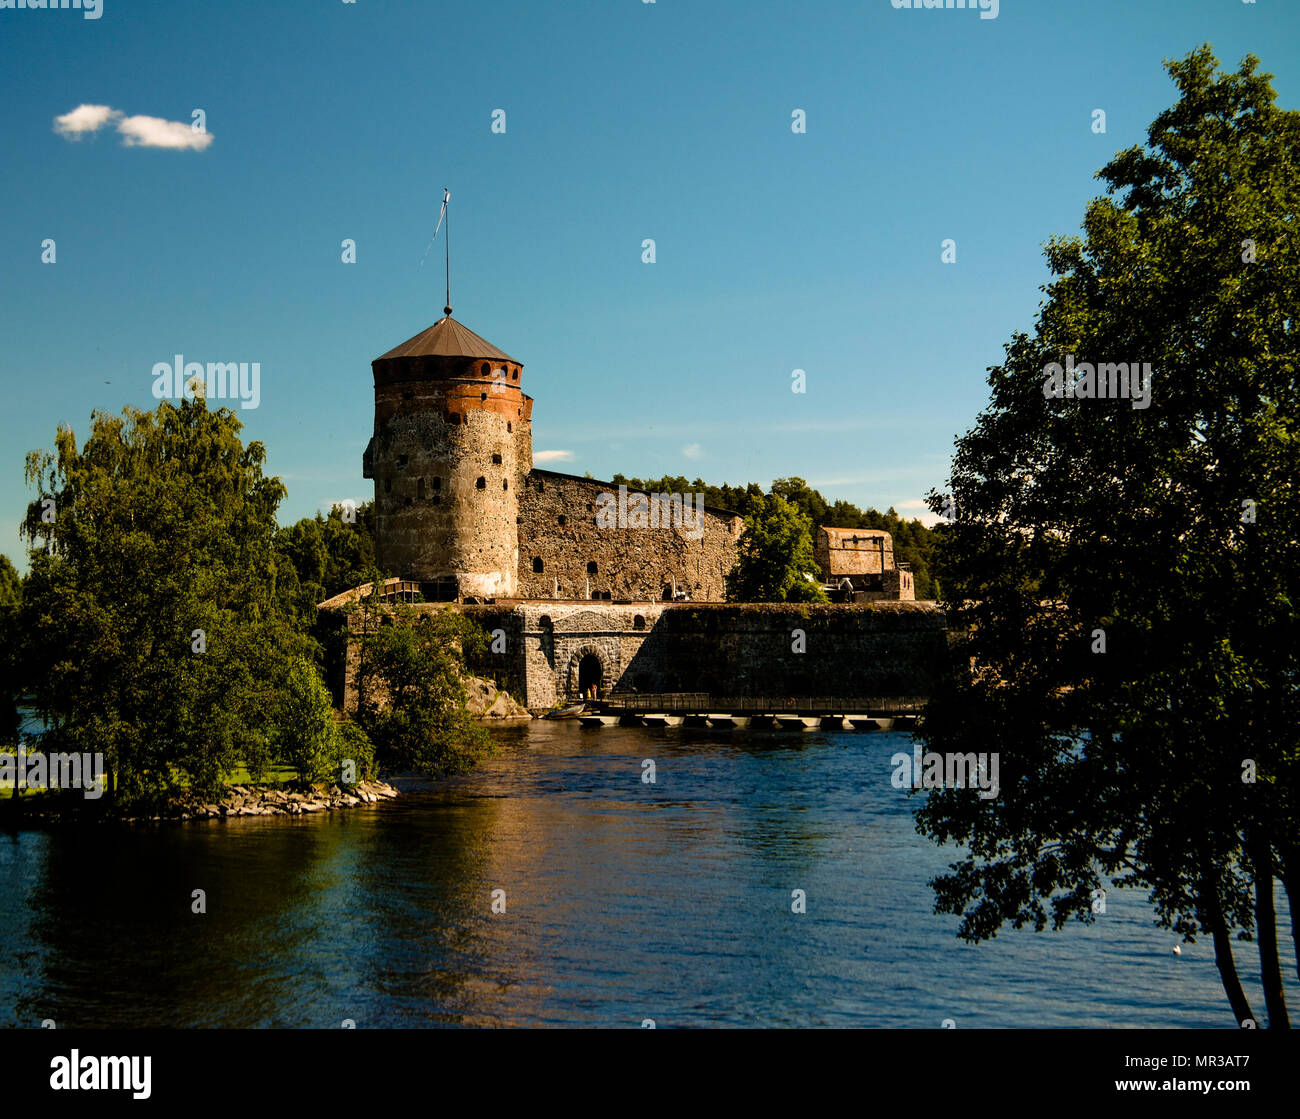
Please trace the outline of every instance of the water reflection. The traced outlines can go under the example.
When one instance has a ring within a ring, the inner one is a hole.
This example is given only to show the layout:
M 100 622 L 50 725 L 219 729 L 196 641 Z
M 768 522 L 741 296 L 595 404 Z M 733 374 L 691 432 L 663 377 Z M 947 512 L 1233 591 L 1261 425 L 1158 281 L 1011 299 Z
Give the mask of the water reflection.
M 0 1024 L 80 1026 L 317 1026 L 537 1025 L 741 1025 L 935 1026 L 949 1016 L 961 1026 L 1226 1025 L 1228 1020 L 1208 944 L 1172 954 L 1173 937 L 1152 927 L 1141 897 L 1112 891 L 1102 923 L 1059 935 L 1012 934 L 976 948 L 955 940 L 953 919 L 934 915 L 927 882 L 950 859 L 913 833 L 907 796 L 890 786 L 888 757 L 905 740 L 893 735 L 728 735 L 613 729 L 587 733 L 570 724 L 541 723 L 503 733 L 503 754 L 477 772 L 380 806 L 306 818 L 247 819 L 136 830 L 65 831 L 0 837 Z M 195 889 L 206 891 L 206 914 L 190 911 Z M 505 890 L 505 913 L 492 913 L 492 891 Z M 793 890 L 805 892 L 806 913 L 791 912 Z M 655 760 L 656 783 L 641 781 L 645 758 Z

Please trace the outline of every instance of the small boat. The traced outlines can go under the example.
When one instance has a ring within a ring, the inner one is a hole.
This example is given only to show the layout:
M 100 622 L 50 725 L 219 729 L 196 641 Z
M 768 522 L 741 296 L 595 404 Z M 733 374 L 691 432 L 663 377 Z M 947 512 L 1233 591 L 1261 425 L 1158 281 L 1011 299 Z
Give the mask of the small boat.
M 583 713 L 585 709 L 585 704 L 577 704 L 565 708 L 550 712 L 543 717 L 547 719 L 564 719 L 579 718 Z

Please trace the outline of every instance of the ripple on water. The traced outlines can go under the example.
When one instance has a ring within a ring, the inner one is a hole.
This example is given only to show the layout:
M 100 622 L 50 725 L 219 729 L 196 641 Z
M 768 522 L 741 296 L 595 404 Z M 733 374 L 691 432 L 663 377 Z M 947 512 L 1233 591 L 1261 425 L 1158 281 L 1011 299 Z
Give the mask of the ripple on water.
M 24 833 L 0 838 L 0 1025 L 30 1024 L 48 1016 L 66 1026 L 329 1026 L 351 1017 L 361 1026 L 637 1025 L 647 1016 L 664 1025 L 935 1027 L 947 1017 L 967 1027 L 1225 1026 L 1229 1017 L 1208 945 L 1186 946 L 1179 957 L 1142 896 L 1112 889 L 1100 922 L 1059 933 L 1008 932 L 979 947 L 959 942 L 953 917 L 935 915 L 927 882 L 957 856 L 915 835 L 910 797 L 890 785 L 890 754 L 909 747 L 906 735 L 689 733 L 612 728 L 592 733 L 564 723 L 541 722 L 501 733 L 503 752 L 472 774 L 416 790 L 385 806 L 291 819 L 256 819 L 117 833 Z M 191 892 L 206 890 L 208 913 L 190 912 Z M 806 892 L 806 913 L 790 911 L 795 889 Z M 655 760 L 656 783 L 641 781 L 645 758 Z M 505 913 L 492 913 L 493 890 L 505 890 Z

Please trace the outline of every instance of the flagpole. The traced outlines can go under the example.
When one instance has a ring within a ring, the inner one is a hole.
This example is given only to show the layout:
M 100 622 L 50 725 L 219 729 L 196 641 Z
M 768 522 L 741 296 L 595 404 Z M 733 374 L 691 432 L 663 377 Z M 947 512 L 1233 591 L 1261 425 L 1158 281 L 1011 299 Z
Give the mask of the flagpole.
M 444 186 L 444 197 L 443 204 L 446 222 L 445 243 L 446 289 L 446 301 L 443 314 L 450 316 L 452 312 L 450 301 L 449 238 L 449 189 Z

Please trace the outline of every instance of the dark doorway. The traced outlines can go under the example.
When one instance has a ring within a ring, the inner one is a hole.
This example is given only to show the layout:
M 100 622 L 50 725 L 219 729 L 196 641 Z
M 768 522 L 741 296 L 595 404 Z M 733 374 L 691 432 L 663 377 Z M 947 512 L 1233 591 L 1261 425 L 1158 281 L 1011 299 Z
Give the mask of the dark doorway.
M 585 699 L 599 699 L 599 690 L 603 680 L 603 668 L 600 660 L 595 654 L 587 654 L 580 660 L 578 670 L 578 686 L 580 698 Z

